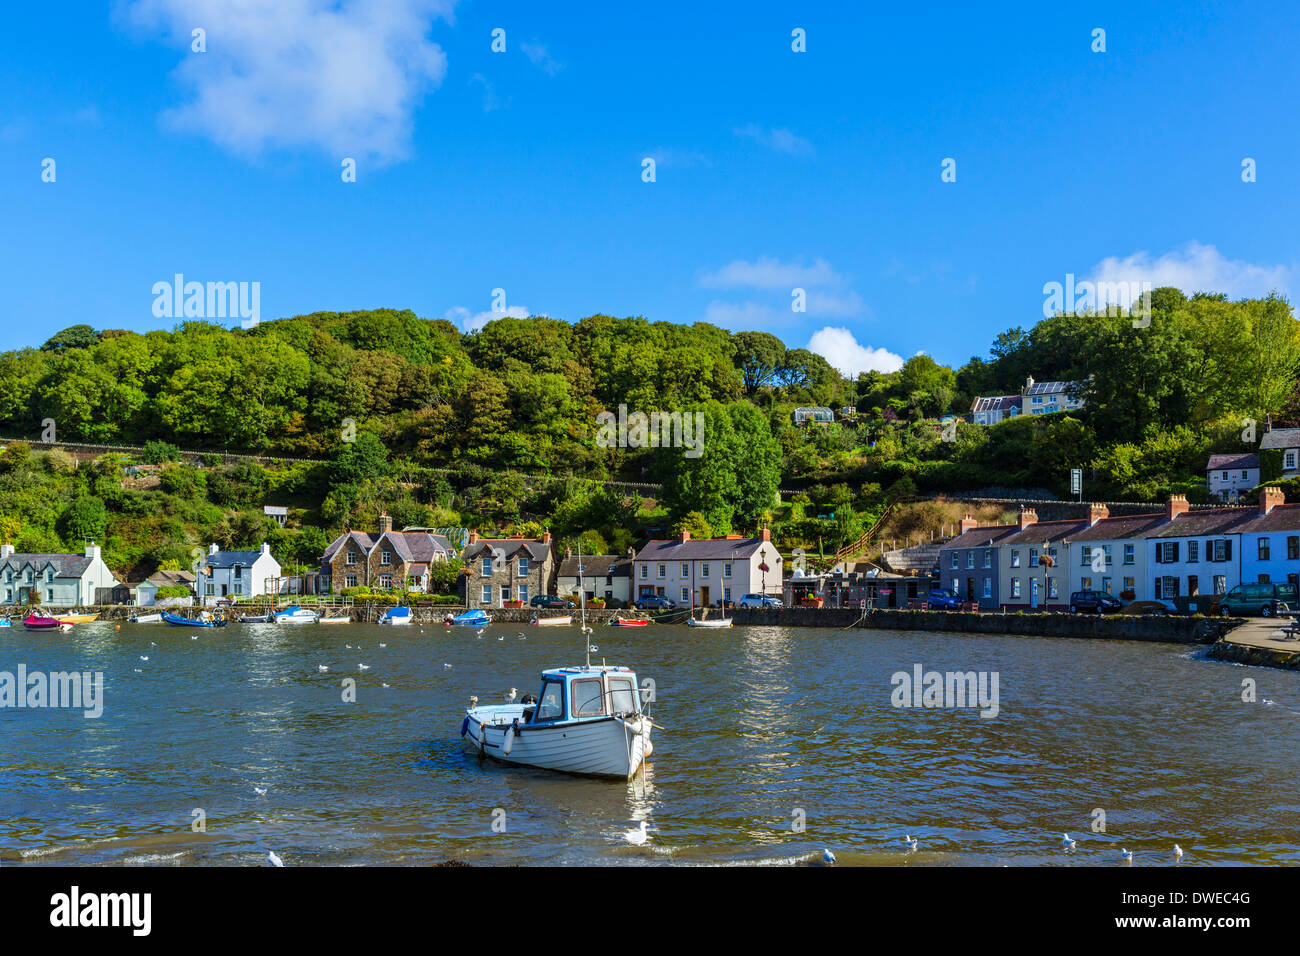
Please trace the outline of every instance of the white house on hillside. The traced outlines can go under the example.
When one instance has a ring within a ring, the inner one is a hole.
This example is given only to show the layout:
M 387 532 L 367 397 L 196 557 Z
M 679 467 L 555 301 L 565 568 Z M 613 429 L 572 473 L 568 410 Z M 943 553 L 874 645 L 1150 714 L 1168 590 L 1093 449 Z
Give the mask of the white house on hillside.
M 264 542 L 260 550 L 252 551 L 235 550 L 223 551 L 214 543 L 199 564 L 196 589 L 203 604 L 210 605 L 223 598 L 234 600 L 277 593 L 277 580 L 281 574 L 281 565 L 272 557 L 268 544 Z
M 1244 493 L 1259 485 L 1260 481 L 1260 462 L 1257 454 L 1247 453 L 1245 454 L 1223 454 L 1211 456 L 1207 466 L 1207 485 L 1210 496 L 1224 502 L 1235 501 Z
M 0 545 L 0 586 L 5 604 L 41 604 L 53 607 L 66 607 L 97 604 L 98 590 L 118 587 L 119 583 L 101 557 L 100 546 L 88 543 L 83 554 L 45 553 L 17 553 L 9 543 Z
M 764 528 L 760 537 L 750 538 L 734 535 L 719 538 L 692 540 L 688 532 L 683 532 L 677 539 L 650 541 L 633 559 L 633 600 L 656 595 L 665 597 L 682 606 L 710 606 L 725 601 L 738 602 L 746 593 L 765 593 L 780 597 L 782 590 L 782 570 L 781 557 L 770 540 L 770 531 Z

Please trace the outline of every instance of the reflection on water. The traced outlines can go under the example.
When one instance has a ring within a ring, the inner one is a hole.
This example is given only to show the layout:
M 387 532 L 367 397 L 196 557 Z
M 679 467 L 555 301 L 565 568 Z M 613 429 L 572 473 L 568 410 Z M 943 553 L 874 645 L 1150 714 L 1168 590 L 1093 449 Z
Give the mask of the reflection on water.
M 787 864 L 811 861 L 829 846 L 842 864 L 913 865 L 1001 864 L 1114 865 L 1121 845 L 1136 851 L 1135 865 L 1165 864 L 1176 840 L 1191 864 L 1300 862 L 1296 782 L 1300 777 L 1300 674 L 1208 662 L 1184 646 L 1023 638 L 757 627 L 708 632 L 660 626 L 636 632 L 600 629 L 600 655 L 657 682 L 655 755 L 643 778 L 616 784 L 483 763 L 460 747 L 459 724 L 470 693 L 489 703 L 510 689 L 535 692 L 541 668 L 581 660 L 577 629 L 491 628 L 481 639 L 470 629 L 248 625 L 198 635 L 164 626 L 94 623 L 65 634 L 0 633 L 0 669 L 104 671 L 105 715 L 89 721 L 78 711 L 0 710 L 0 858 L 6 864 L 261 865 L 269 848 L 292 864 L 417 864 L 453 859 L 482 863 Z M 891 707 L 890 675 L 919 663 L 927 669 L 998 672 L 1001 714 L 990 721 L 972 711 Z M 646 821 L 650 843 L 632 848 L 622 835 Z M 1241 702 L 1242 678 L 1258 681 L 1260 703 Z M 343 679 L 356 680 L 356 703 L 343 702 Z M 1079 840 L 1072 853 L 1059 849 L 1065 830 Z M 1097 809 L 1105 811 L 1106 832 L 1090 829 Z M 206 833 L 190 830 L 196 809 L 206 818 Z M 903 834 L 919 837 L 917 852 L 905 852 Z

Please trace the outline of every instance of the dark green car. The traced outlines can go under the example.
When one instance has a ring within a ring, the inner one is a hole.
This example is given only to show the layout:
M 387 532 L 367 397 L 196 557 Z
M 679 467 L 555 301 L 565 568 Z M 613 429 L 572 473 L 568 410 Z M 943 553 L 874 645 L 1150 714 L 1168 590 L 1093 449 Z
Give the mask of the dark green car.
M 1224 617 L 1251 615 L 1273 616 L 1275 610 L 1287 610 L 1297 607 L 1297 586 L 1291 583 L 1266 582 L 1241 584 L 1232 588 L 1215 603 L 1216 613 Z M 1275 608 L 1275 601 L 1279 606 Z

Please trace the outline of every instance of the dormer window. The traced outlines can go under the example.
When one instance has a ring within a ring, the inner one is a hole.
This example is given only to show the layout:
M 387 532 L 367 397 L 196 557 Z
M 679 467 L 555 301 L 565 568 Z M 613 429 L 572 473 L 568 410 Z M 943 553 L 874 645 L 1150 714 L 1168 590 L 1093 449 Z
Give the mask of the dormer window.
M 492 560 L 489 556 L 481 559 L 481 574 L 485 576 L 492 576 Z
M 528 557 L 521 557 L 517 559 L 518 577 L 526 577 L 529 573 L 530 562 Z

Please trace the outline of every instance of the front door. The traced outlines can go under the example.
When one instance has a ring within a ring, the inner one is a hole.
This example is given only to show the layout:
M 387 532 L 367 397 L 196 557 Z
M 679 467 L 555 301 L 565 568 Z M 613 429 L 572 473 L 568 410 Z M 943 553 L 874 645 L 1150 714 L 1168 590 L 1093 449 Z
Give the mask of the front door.
M 702 606 L 709 606 L 710 602 L 710 590 L 708 586 L 701 586 L 700 591 L 700 602 Z

